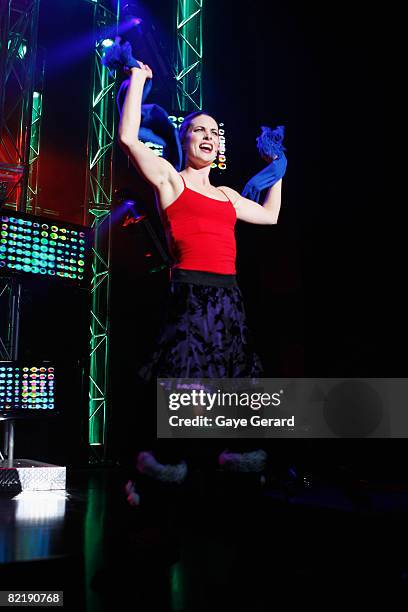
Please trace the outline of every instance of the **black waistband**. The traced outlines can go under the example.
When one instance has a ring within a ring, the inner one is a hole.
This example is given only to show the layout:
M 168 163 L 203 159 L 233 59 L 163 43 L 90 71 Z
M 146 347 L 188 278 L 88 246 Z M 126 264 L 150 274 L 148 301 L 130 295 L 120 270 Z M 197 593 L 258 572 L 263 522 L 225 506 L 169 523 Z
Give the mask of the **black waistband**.
M 188 270 L 177 268 L 172 270 L 171 280 L 174 282 L 181 282 L 199 285 L 204 285 L 216 287 L 233 287 L 237 286 L 236 276 L 228 274 L 220 274 L 209 272 L 192 270 Z

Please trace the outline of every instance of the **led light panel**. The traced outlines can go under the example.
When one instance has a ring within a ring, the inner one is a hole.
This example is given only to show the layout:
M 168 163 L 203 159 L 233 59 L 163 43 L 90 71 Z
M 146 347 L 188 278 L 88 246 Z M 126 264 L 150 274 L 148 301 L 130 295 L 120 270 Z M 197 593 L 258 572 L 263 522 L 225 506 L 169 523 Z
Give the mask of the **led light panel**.
M 47 363 L 32 365 L 21 366 L 9 361 L 5 362 L 0 362 L 0 413 L 4 416 L 8 413 L 18 411 L 18 413 L 29 412 L 41 413 L 55 411 L 55 368 Z
M 0 272 L 4 274 L 14 273 L 36 275 L 48 278 L 54 278 L 70 284 L 84 287 L 88 286 L 90 277 L 89 238 L 89 231 L 86 227 L 78 226 L 14 211 L 10 213 L 3 211 L 0 215 Z

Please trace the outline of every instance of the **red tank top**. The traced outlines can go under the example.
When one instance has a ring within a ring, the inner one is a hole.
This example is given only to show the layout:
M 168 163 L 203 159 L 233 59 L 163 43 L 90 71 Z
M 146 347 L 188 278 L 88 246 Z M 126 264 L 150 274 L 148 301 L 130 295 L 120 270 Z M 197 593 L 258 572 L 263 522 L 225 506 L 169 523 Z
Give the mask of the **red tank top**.
M 178 198 L 169 206 L 164 211 L 173 251 L 177 261 L 176 267 L 189 270 L 195 270 L 211 272 L 221 274 L 235 274 L 236 243 L 234 230 L 236 221 L 236 213 L 231 201 L 220 201 L 197 192 L 187 187 L 182 176 L 184 189 Z

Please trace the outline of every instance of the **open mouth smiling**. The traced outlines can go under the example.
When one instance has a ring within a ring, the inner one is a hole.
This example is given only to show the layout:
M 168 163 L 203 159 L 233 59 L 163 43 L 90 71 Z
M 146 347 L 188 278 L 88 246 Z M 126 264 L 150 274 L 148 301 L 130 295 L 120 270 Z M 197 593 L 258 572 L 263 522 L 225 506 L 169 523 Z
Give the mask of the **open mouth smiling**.
M 213 150 L 213 146 L 211 144 L 205 143 L 199 146 L 200 149 L 206 152 L 207 152 L 211 153 Z

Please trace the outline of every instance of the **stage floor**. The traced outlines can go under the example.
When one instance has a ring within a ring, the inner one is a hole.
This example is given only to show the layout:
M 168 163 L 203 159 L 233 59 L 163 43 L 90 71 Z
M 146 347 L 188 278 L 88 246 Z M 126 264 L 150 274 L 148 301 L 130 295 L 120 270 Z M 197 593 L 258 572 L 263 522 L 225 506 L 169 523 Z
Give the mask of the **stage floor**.
M 185 491 L 151 490 L 149 503 L 136 509 L 127 505 L 124 489 L 126 474 L 119 468 L 92 468 L 67 472 L 67 489 L 58 491 L 25 491 L 14 497 L 0 496 L 0 566 L 1 590 L 64 590 L 64 609 L 91 612 L 128 609 L 165 612 L 198 612 L 212 610 L 259 612 L 274 609 L 277 589 L 292 601 L 297 594 L 305 602 L 309 597 L 315 601 L 322 593 L 323 586 L 338 589 L 345 594 L 357 588 L 367 595 L 381 587 L 406 589 L 408 573 L 406 523 L 408 512 L 408 486 L 403 483 L 344 483 L 335 485 L 312 478 L 290 486 L 274 480 L 261 487 L 252 478 L 196 474 Z

